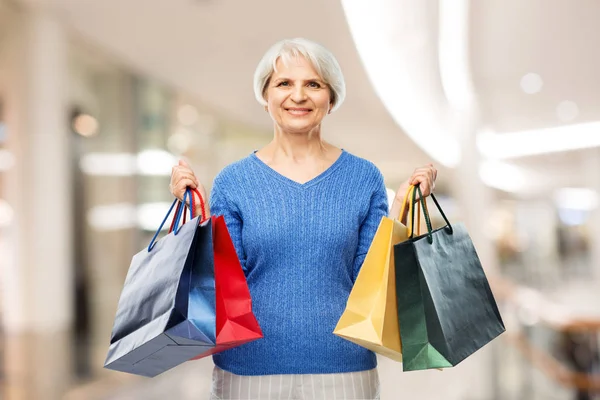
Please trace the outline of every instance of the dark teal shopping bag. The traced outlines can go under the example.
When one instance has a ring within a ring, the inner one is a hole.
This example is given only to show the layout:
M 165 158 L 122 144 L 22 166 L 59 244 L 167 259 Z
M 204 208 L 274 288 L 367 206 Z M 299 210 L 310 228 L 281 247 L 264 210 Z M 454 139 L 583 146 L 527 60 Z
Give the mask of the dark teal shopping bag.
M 425 235 L 410 238 L 394 247 L 398 317 L 399 319 L 404 371 L 451 367 L 456 365 L 504 332 L 505 328 L 492 292 L 471 239 L 464 225 L 460 223 L 451 225 L 432 193 L 431 197 L 447 224 L 443 227 L 432 231 L 428 210 L 418 187 L 413 193 L 413 201 L 418 191 L 428 231 Z

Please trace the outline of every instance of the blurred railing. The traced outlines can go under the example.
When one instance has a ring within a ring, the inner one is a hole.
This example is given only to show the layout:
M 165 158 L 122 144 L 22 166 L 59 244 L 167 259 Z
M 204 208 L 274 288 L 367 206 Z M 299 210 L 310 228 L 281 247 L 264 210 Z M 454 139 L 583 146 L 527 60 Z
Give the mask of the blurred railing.
M 502 340 L 511 348 L 500 353 L 498 362 L 500 371 L 519 370 L 522 377 L 517 388 L 512 388 L 512 393 L 496 397 L 502 399 L 545 399 L 600 399 L 600 312 L 598 317 L 579 315 L 576 311 L 552 302 L 539 291 L 518 285 L 504 278 L 493 278 L 491 283 L 498 302 L 502 305 L 507 331 Z M 502 378 L 505 374 L 499 373 L 498 387 L 503 390 L 506 383 Z

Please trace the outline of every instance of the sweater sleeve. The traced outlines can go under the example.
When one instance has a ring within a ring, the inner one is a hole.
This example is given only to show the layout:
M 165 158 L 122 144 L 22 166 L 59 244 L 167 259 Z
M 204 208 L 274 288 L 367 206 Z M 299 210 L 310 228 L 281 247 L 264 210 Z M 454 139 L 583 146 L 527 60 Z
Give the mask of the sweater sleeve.
M 367 213 L 360 226 L 359 235 L 359 240 L 353 268 L 353 281 L 355 281 L 361 268 L 372 241 L 382 218 L 388 214 L 388 204 L 387 193 L 383 178 L 379 172 L 374 192 L 371 196 L 369 208 Z
M 209 202 L 211 214 L 217 216 L 223 215 L 228 230 L 235 248 L 242 267 L 245 273 L 247 272 L 246 265 L 246 256 L 243 248 L 242 239 L 242 232 L 243 222 L 238 208 L 231 202 L 226 193 L 228 189 L 227 185 L 223 181 L 218 175 L 214 181 L 210 196 Z

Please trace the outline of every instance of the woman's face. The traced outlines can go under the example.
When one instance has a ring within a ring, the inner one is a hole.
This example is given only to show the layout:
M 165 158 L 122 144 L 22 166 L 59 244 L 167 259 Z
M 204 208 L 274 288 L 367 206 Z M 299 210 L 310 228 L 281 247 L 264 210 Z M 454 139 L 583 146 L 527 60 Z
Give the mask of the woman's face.
M 279 59 L 276 64 L 278 70 L 273 72 L 266 90 L 266 97 L 268 110 L 275 123 L 285 132 L 301 134 L 310 132 L 315 128 L 319 126 L 322 120 L 328 113 L 331 107 L 330 89 L 315 70 L 311 63 L 302 56 L 290 60 L 288 67 Z

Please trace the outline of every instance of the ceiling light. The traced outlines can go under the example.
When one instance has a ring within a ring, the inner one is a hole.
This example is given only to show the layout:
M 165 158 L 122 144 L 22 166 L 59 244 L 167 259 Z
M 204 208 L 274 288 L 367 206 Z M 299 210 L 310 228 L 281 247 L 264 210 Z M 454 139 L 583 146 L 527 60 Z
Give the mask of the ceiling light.
M 184 105 L 180 107 L 178 112 L 178 116 L 180 123 L 186 126 L 190 126 L 196 123 L 198 119 L 198 112 L 194 106 L 187 104 L 189 105 Z
M 131 176 L 135 174 L 136 170 L 136 160 L 133 154 L 127 153 L 89 153 L 84 155 L 83 155 L 80 161 L 80 167 L 83 172 L 88 175 L 99 176 Z
M 539 74 L 532 73 L 528 73 L 521 78 L 520 85 L 523 91 L 528 94 L 534 94 L 540 92 L 543 86 L 543 81 Z
M 446 97 L 451 106 L 457 110 L 470 110 L 473 106 L 475 99 L 473 84 L 471 80 L 471 72 L 469 54 L 469 2 L 465 0 L 439 0 L 439 43 L 438 47 L 439 55 L 439 67 L 442 86 Z
M 99 125 L 97 119 L 90 115 L 86 114 L 78 114 L 73 120 L 72 126 L 74 131 L 80 135 L 86 137 L 90 137 L 96 135 L 98 131 Z
M 526 173 L 523 169 L 513 165 L 496 161 L 486 161 L 481 164 L 479 171 L 479 175 L 481 179 L 487 186 L 508 192 L 518 192 L 522 190 L 526 187 L 527 181 Z
M 133 228 L 137 226 L 137 215 L 136 208 L 133 204 L 127 203 L 117 203 L 108 205 L 96 206 L 90 209 L 87 214 L 87 220 L 89 225 L 96 231 L 114 231 Z
M 137 209 L 137 226 L 141 229 L 147 231 L 156 231 L 159 227 L 164 218 L 164 217 L 171 207 L 172 203 L 168 202 L 158 202 L 154 203 L 149 203 L 141 204 Z M 162 230 L 169 229 L 169 224 L 164 224 Z
M 131 176 L 137 174 L 149 176 L 170 176 L 173 166 L 177 165 L 178 161 L 174 155 L 164 150 L 145 150 L 136 155 L 129 153 L 89 153 L 82 156 L 80 163 L 80 167 L 85 174 L 99 176 Z
M 137 156 L 137 167 L 138 173 L 142 175 L 165 176 L 170 176 L 172 171 L 172 167 L 178 164 L 178 159 L 172 154 L 163 150 L 146 150 L 141 152 Z
M 579 114 L 579 109 L 576 103 L 572 101 L 563 101 L 557 106 L 556 111 L 558 119 L 563 122 L 568 122 L 574 120 Z
M 180 127 L 168 138 L 167 143 L 167 147 L 171 153 L 178 154 L 182 154 L 188 151 L 192 143 L 192 134 L 189 129 Z
M 384 1 L 342 0 L 342 5 L 356 48 L 375 91 L 384 106 L 395 122 L 413 142 L 437 162 L 448 167 L 455 167 L 460 161 L 460 146 L 448 126 L 450 118 L 439 73 L 438 58 L 430 54 L 437 49 L 438 36 L 432 36 L 431 31 L 425 24 L 425 16 L 420 7 L 402 9 L 399 3 Z M 459 102 L 465 100 L 459 97 Z
M 585 224 L 589 218 L 589 212 L 583 210 L 577 209 L 568 209 L 558 208 L 558 215 L 559 219 L 564 225 L 569 226 L 580 226 Z
M 572 150 L 596 147 L 600 146 L 600 122 L 576 124 L 537 130 L 504 133 L 499 134 L 488 131 L 481 131 L 477 137 L 477 146 L 485 157 L 493 159 L 503 159 Z
M 554 195 L 554 199 L 557 207 L 565 209 L 580 210 L 590 211 L 596 208 L 599 202 L 599 197 L 597 192 L 591 189 L 585 188 L 563 188 L 556 191 Z

